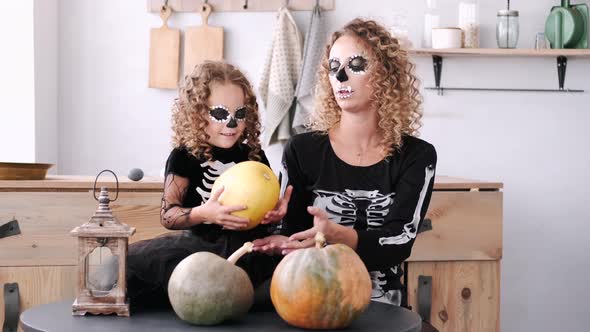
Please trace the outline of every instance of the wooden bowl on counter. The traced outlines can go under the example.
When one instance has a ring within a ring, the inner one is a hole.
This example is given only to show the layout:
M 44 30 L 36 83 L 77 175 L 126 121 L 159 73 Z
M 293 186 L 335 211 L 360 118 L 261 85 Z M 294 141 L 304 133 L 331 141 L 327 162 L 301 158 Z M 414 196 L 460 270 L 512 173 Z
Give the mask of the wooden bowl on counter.
M 0 162 L 0 180 L 41 180 L 45 179 L 48 169 L 55 165 L 54 164 L 32 163 L 22 163 L 4 162 Z

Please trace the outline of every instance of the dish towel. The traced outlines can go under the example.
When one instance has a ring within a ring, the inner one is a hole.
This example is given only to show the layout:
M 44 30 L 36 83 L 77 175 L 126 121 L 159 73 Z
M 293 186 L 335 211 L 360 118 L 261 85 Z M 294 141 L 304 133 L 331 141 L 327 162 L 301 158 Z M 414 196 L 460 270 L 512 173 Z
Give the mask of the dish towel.
M 313 10 L 308 30 L 306 34 L 303 55 L 301 75 L 297 84 L 296 93 L 296 106 L 292 126 L 294 133 L 300 133 L 306 131 L 304 126 L 309 123 L 309 119 L 314 107 L 313 102 L 313 91 L 317 82 L 317 75 L 319 67 L 325 48 L 327 36 L 325 21 L 322 15 L 320 6 L 317 3 Z
M 259 87 L 259 92 L 265 112 L 263 123 L 262 145 L 266 147 L 270 144 L 290 139 L 291 129 L 290 109 L 294 107 L 295 90 L 301 69 L 301 36 L 292 16 L 287 8 L 279 8 L 277 24 L 274 31 L 272 43 L 264 65 Z

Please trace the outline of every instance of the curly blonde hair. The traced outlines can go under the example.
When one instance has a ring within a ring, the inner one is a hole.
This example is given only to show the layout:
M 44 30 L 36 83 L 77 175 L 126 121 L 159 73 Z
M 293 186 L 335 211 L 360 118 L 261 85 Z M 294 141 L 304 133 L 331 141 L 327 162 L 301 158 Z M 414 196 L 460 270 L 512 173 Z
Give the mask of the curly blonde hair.
M 175 148 L 186 148 L 191 154 L 200 159 L 213 160 L 211 153 L 212 147 L 208 142 L 210 137 L 205 130 L 209 124 L 209 108 L 207 101 L 211 94 L 211 86 L 215 83 L 222 84 L 226 83 L 233 84 L 241 88 L 245 97 L 245 107 L 247 108 L 246 127 L 243 134 L 237 143 L 246 142 L 250 149 L 249 160 L 260 160 L 261 145 L 259 137 L 261 128 L 258 110 L 258 105 L 251 84 L 240 70 L 228 63 L 212 61 L 207 61 L 196 66 L 191 74 L 187 75 L 179 91 L 179 96 L 175 100 L 172 110 L 172 126 L 173 134 L 172 141 Z
M 340 30 L 333 33 L 330 41 L 326 48 L 319 74 L 316 96 L 316 110 L 312 116 L 310 124 L 311 129 L 318 130 L 325 134 L 340 121 L 341 111 L 333 94 L 329 76 L 329 55 L 332 47 L 338 38 L 345 35 L 353 36 L 367 48 L 370 59 L 368 70 L 370 74 L 369 83 L 373 92 L 370 98 L 371 105 L 379 112 L 379 129 L 382 136 L 381 144 L 389 156 L 402 145 L 402 136 L 407 135 L 418 136 L 422 114 L 421 108 L 422 100 L 418 87 L 419 81 L 414 74 L 415 65 L 409 61 L 407 51 L 401 48 L 397 39 L 393 37 L 384 27 L 372 20 L 365 20 L 358 18 L 351 21 Z

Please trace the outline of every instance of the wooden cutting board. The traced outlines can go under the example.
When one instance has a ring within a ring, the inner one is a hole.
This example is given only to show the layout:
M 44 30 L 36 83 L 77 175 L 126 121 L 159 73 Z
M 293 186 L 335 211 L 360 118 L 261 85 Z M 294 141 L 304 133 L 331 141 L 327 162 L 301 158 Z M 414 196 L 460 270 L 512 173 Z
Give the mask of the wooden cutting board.
M 206 60 L 210 60 L 219 61 L 223 60 L 223 53 L 224 33 L 222 27 L 216 27 L 208 25 L 208 18 L 212 10 L 210 4 L 204 4 L 201 11 L 202 21 L 202 25 L 198 26 L 188 27 L 185 32 L 184 65 L 184 74 L 187 75 L 191 73 L 196 65 L 201 63 Z
M 178 84 L 180 44 L 180 30 L 169 28 L 167 23 L 172 11 L 169 6 L 163 6 L 160 15 L 164 24 L 159 28 L 152 28 L 150 32 L 150 49 L 149 72 L 149 87 L 153 88 L 176 89 Z

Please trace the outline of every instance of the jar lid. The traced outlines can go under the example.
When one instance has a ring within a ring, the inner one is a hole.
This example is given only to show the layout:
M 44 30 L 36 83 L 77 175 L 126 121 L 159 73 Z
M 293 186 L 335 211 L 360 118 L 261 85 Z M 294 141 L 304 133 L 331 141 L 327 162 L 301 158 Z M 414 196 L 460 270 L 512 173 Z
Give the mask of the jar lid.
M 519 12 L 516 10 L 499 10 L 497 14 L 497 16 L 514 16 L 518 17 L 519 16 Z

